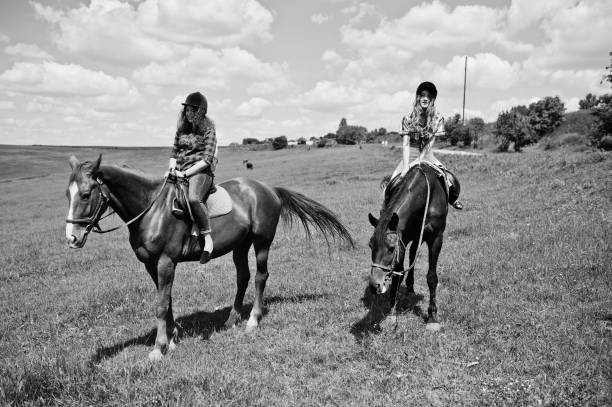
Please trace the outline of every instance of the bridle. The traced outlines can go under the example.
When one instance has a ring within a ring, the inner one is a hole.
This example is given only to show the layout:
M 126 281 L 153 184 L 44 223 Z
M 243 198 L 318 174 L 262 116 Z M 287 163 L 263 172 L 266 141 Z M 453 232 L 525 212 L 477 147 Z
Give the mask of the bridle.
M 70 223 L 85 226 L 85 236 L 92 232 L 101 234 L 114 231 L 124 226 L 128 226 L 143 216 L 152 206 L 159 197 L 167 181 L 167 177 L 164 181 L 157 195 L 143 211 L 135 217 L 124 224 L 103 231 L 99 225 L 100 221 L 114 214 L 114 210 L 103 216 L 104 213 L 109 207 L 110 198 L 108 192 L 103 188 L 108 188 L 99 177 L 94 179 L 98 184 L 99 199 L 92 215 L 86 218 L 75 218 L 77 219 L 66 218 L 66 223 Z
M 98 184 L 99 200 L 91 216 L 84 218 L 77 218 L 75 219 L 67 218 L 65 223 L 70 223 L 80 225 L 85 227 L 85 235 L 89 234 L 92 230 L 96 233 L 107 233 L 120 228 L 118 227 L 106 230 L 102 230 L 99 224 L 101 220 L 113 214 L 114 211 L 104 216 L 102 216 L 109 206 L 110 198 L 107 192 L 103 190 L 104 183 L 98 178 L 95 179 Z
M 430 183 L 419 161 L 418 168 L 424 176 L 427 184 L 427 195 L 426 202 L 418 244 L 414 259 L 407 269 L 401 270 L 396 270 L 396 267 L 399 263 L 398 259 L 399 257 L 399 251 L 400 245 L 404 250 L 405 253 L 406 246 L 401 237 L 400 233 L 396 232 L 397 236 L 397 242 L 394 249 L 391 264 L 388 266 L 376 263 L 371 263 L 371 268 L 377 268 L 384 271 L 384 280 L 388 280 L 394 276 L 403 278 L 408 271 L 414 267 L 422 241 L 425 224 L 430 198 Z M 397 213 L 403 206 L 407 200 L 407 197 L 398 208 Z

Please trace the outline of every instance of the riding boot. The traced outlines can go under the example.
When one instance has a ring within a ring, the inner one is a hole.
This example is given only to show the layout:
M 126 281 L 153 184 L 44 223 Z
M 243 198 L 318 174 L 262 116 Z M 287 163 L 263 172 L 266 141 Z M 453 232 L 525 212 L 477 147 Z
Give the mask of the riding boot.
M 450 170 L 446 169 L 445 170 L 449 184 L 449 204 L 458 210 L 463 210 L 463 205 L 458 200 L 460 192 L 460 184 L 458 180 L 454 174 Z
M 211 235 L 211 231 L 206 207 L 204 202 L 208 196 L 208 192 L 212 183 L 212 177 L 205 173 L 200 173 L 191 177 L 189 181 L 189 198 L 195 223 L 196 223 L 199 230 L 199 238 L 200 244 L 203 249 L 200 259 L 200 263 L 204 264 L 210 260 L 213 249 L 213 243 Z

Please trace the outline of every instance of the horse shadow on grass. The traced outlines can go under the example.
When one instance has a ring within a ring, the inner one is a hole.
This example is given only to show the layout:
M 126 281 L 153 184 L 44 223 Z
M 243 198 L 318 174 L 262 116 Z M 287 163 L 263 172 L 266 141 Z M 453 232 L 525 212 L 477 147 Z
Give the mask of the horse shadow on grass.
M 192 337 L 199 337 L 203 340 L 209 340 L 214 332 L 223 331 L 229 329 L 225 324 L 229 317 L 231 310 L 231 306 L 214 310 L 213 312 L 199 311 L 175 319 L 175 323 L 179 329 L 179 338 Z M 148 346 L 152 346 L 155 344 L 156 332 L 156 327 L 144 334 L 110 346 L 97 348 L 95 353 L 91 358 L 91 362 L 98 364 L 105 359 L 113 357 L 128 347 L 141 345 Z M 307 301 L 312 301 L 327 297 L 330 294 L 302 294 L 291 296 L 273 296 L 266 298 L 265 304 L 262 308 L 263 318 L 268 314 L 268 305 L 280 303 L 299 303 Z M 253 306 L 253 302 L 243 305 L 241 316 L 242 320 L 248 319 Z
M 389 293 L 378 295 L 372 293 L 368 286 L 366 286 L 361 302 L 368 310 L 367 314 L 360 320 L 351 325 L 350 332 L 355 338 L 357 342 L 361 342 L 372 334 L 377 334 L 382 331 L 381 324 L 391 312 L 390 304 Z M 426 320 L 427 316 L 418 303 L 425 297 L 421 294 L 409 293 L 403 284 L 398 290 L 396 304 L 396 311 L 397 315 L 411 313 Z

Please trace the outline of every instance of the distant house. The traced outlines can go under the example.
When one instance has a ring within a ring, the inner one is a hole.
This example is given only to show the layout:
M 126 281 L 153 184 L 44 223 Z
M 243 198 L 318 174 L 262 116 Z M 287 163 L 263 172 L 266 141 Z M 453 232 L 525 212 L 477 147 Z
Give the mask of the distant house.
M 307 140 L 305 143 L 306 145 L 311 146 L 315 144 L 316 143 L 312 140 Z
M 298 145 L 297 141 L 293 140 L 289 140 L 287 144 L 290 147 L 294 147 Z

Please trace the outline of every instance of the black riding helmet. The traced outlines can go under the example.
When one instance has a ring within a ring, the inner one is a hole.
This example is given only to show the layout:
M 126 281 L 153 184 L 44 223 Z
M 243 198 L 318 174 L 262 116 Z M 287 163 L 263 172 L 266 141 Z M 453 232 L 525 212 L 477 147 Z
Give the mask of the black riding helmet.
M 204 95 L 203 96 L 200 92 L 196 92 L 188 95 L 184 103 L 181 104 L 184 106 L 188 106 L 195 107 L 203 109 L 205 115 L 207 112 L 207 101 Z
M 417 87 L 416 94 L 418 96 L 420 95 L 422 91 L 427 91 L 433 99 L 436 99 L 437 95 L 437 90 L 434 84 L 430 82 L 426 81 L 427 82 L 423 82 Z

